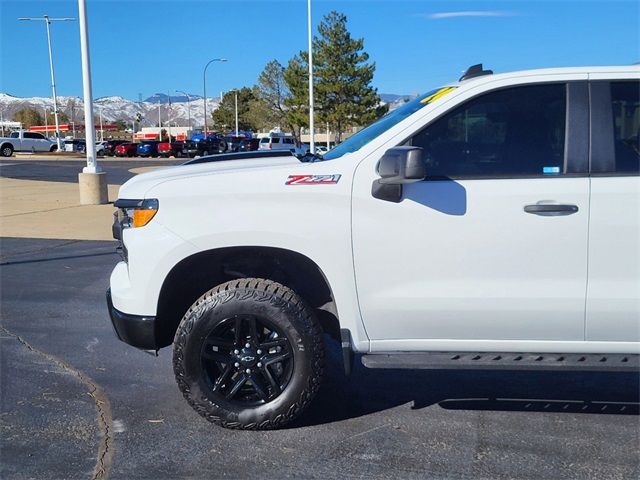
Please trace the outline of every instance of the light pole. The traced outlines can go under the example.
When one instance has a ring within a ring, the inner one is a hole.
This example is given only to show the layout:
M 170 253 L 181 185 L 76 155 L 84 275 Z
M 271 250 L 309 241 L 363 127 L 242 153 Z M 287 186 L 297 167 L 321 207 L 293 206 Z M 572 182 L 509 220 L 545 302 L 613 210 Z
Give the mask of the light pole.
M 235 135 L 237 138 L 238 134 L 238 100 L 237 89 L 234 90 L 235 98 Z
M 211 60 L 205 65 L 203 73 L 203 80 L 204 114 L 204 137 L 206 140 L 207 134 L 207 123 L 206 102 L 207 99 L 206 94 L 206 73 L 207 69 L 211 63 L 216 62 L 226 62 L 228 59 L 220 58 L 216 58 Z
M 188 109 L 188 126 L 190 129 L 191 125 L 191 115 L 190 100 L 190 96 L 185 92 L 177 90 L 176 91 L 175 89 L 176 93 L 180 93 L 186 96 L 187 97 Z
M 54 106 L 54 113 L 56 129 L 56 138 L 58 151 L 62 150 L 60 135 L 57 102 L 54 68 L 52 54 L 50 27 L 51 22 L 56 21 L 74 21 L 77 19 L 68 17 L 60 18 L 50 18 L 47 14 L 42 17 L 21 17 L 17 19 L 20 21 L 44 21 L 46 26 L 48 45 L 48 49 L 50 64 L 51 83 Z
M 158 97 L 158 129 L 159 127 L 158 140 L 162 142 L 161 132 L 162 128 L 161 119 L 161 104 L 160 102 L 162 93 L 156 93 L 153 95 Z
M 104 204 L 108 202 L 108 196 L 106 172 L 101 171 L 97 163 L 95 135 L 95 124 L 94 120 L 89 43 L 89 36 L 86 5 L 86 0 L 78 0 L 80 36 L 84 110 L 87 165 L 79 175 L 80 204 Z
M 314 126 L 314 109 L 313 86 L 313 64 L 312 45 L 311 12 L 311 0 L 308 0 L 308 57 L 309 79 L 309 119 L 311 140 L 310 141 L 310 149 L 311 153 L 315 153 Z
M 103 123 L 102 106 L 96 104 L 96 106 L 99 110 L 99 114 L 100 130 L 100 141 L 102 142 L 104 141 L 103 130 Z

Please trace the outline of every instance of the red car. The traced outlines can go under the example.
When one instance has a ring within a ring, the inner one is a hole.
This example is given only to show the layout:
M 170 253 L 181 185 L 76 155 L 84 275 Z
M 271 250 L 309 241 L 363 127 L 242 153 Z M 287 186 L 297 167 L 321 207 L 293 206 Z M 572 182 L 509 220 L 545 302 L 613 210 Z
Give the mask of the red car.
M 132 157 L 136 156 L 137 143 L 123 143 L 115 147 L 115 156 L 120 157 Z
M 157 148 L 159 156 L 167 158 L 171 156 L 178 158 L 182 156 L 182 151 L 184 146 L 184 142 L 180 141 L 176 141 L 174 142 L 164 142 L 158 143 Z

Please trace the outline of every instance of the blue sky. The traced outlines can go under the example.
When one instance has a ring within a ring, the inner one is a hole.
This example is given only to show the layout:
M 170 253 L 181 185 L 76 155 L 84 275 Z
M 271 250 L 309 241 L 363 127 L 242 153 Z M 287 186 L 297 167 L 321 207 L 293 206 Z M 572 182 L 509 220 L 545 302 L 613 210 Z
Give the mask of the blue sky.
M 314 29 L 323 14 L 335 9 L 347 15 L 349 29 L 353 36 L 365 38 L 365 49 L 377 66 L 373 83 L 381 93 L 408 94 L 422 92 L 458 77 L 467 66 L 480 62 L 497 72 L 532 68 L 564 66 L 628 64 L 640 61 L 640 1 L 603 1 L 401 1 L 313 0 Z M 92 61 L 94 96 L 120 95 L 131 99 L 179 89 L 202 95 L 202 69 L 209 58 L 228 57 L 228 64 L 212 64 L 207 73 L 207 92 L 211 95 L 237 87 L 253 85 L 267 61 L 277 59 L 284 65 L 298 51 L 306 48 L 306 0 L 272 1 L 87 0 Z M 18 22 L 17 17 L 44 15 L 77 17 L 77 0 L 0 0 L 0 46 L 1 56 L 0 91 L 21 97 L 50 95 L 49 69 L 44 22 Z M 53 24 L 52 32 L 58 95 L 82 95 L 78 22 Z

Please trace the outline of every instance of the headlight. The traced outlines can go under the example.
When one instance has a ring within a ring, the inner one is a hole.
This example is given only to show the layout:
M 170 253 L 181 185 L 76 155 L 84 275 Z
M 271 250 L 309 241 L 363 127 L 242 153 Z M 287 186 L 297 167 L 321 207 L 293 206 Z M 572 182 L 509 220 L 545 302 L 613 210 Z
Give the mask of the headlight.
M 132 200 L 126 199 L 119 199 L 113 204 L 116 208 L 120 209 L 118 213 L 119 221 L 120 225 L 124 228 L 132 227 L 136 228 L 145 226 L 151 221 L 157 212 L 159 207 L 159 203 L 157 199 Z

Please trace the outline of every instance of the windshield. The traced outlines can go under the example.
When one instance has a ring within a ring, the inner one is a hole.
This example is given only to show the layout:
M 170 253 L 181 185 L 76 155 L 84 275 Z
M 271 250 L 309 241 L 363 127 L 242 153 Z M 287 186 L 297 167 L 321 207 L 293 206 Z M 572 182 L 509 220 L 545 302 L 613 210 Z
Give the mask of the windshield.
M 431 91 L 425 94 L 421 95 L 398 108 L 390 112 L 343 142 L 323 155 L 323 160 L 330 160 L 338 158 L 344 155 L 358 150 L 380 135 L 417 111 L 452 91 L 456 87 L 446 87 Z

